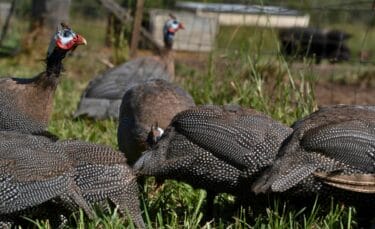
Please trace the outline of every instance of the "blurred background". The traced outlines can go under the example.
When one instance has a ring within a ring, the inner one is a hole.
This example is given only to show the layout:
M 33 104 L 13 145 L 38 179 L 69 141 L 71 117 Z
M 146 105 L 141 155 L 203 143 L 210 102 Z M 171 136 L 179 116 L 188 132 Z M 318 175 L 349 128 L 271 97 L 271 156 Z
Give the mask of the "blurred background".
M 64 62 L 65 70 L 54 99 L 54 110 L 49 130 L 63 139 L 73 138 L 110 145 L 117 148 L 116 136 L 117 120 L 92 121 L 84 119 L 72 120 L 72 115 L 83 91 L 90 80 L 104 71 L 138 56 L 152 55 L 162 44 L 162 26 L 171 13 L 185 24 L 185 29 L 176 34 L 174 46 L 176 71 L 176 82 L 190 93 L 197 104 L 225 104 L 234 103 L 259 110 L 288 125 L 308 114 L 320 106 L 342 103 L 349 104 L 375 104 L 375 1 L 369 0 L 249 0 L 227 1 L 213 0 L 191 1 L 155 0 L 0 0 L 0 76 L 32 77 L 43 71 L 47 48 L 51 37 L 61 21 L 67 22 L 73 30 L 86 38 L 88 45 L 78 47 Z M 149 197 L 142 204 L 152 221 L 167 227 L 196 227 L 202 219 L 202 204 L 205 192 L 193 190 L 188 184 L 171 181 L 157 190 L 147 185 L 143 188 Z M 287 228 L 309 224 L 313 228 L 337 228 L 352 224 L 351 212 L 340 205 L 332 205 L 331 213 L 318 216 L 313 212 L 306 222 L 304 210 L 287 212 L 280 203 L 281 212 L 270 213 L 257 224 L 272 228 Z M 228 194 L 217 199 L 216 204 L 224 207 L 217 210 L 216 214 L 221 216 L 218 228 L 226 228 L 233 223 L 231 214 L 226 206 L 234 201 Z M 234 229 L 249 226 L 240 214 L 235 220 L 240 225 Z M 222 223 L 227 213 L 230 223 Z
M 171 12 L 186 24 L 186 29 L 177 35 L 174 47 L 176 51 L 177 73 L 182 81 L 192 79 L 190 75 L 213 70 L 215 76 L 230 74 L 240 75 L 247 74 L 245 69 L 234 67 L 240 63 L 238 57 L 246 55 L 252 59 L 254 65 L 268 66 L 261 78 L 266 81 L 273 76 L 281 57 L 292 74 L 310 74 L 314 79 L 314 88 L 317 105 L 344 103 L 371 104 L 375 101 L 374 52 L 374 16 L 373 1 L 333 0 L 302 1 L 298 0 L 283 1 L 261 0 L 226 1 L 214 0 L 198 1 L 142 0 L 137 13 L 142 14 L 141 27 L 149 32 L 154 40 L 161 45 L 162 41 L 161 32 L 163 23 Z M 0 75 L 19 74 L 29 68 L 33 73 L 35 68 L 44 68 L 39 62 L 44 57 L 49 37 L 60 21 L 68 21 L 74 30 L 84 35 L 90 45 L 75 53 L 83 58 L 66 65 L 69 76 L 84 81 L 93 77 L 110 66 L 117 65 L 137 55 L 151 55 L 153 41 L 142 35 L 135 37 L 136 41 L 132 43 L 133 19 L 137 12 L 137 0 L 96 1 L 82 0 L 14 0 L 12 1 L 0 1 L 0 24 L 1 28 L 0 41 L 1 48 Z M 17 69 L 9 69 L 13 64 Z M 136 53 L 137 48 L 141 50 Z

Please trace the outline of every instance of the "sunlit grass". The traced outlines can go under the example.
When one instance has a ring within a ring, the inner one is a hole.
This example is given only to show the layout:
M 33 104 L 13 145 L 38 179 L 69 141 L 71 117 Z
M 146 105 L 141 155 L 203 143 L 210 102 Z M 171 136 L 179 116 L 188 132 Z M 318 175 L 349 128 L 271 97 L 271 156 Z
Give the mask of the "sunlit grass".
M 223 28 L 218 39 L 219 48 L 209 55 L 206 68 L 200 71 L 180 62 L 177 67 L 178 82 L 191 93 L 197 104 L 227 104 L 234 103 L 259 110 L 288 125 L 313 111 L 316 107 L 314 85 L 318 77 L 308 68 L 293 70 L 283 57 L 278 54 L 278 44 L 274 32 L 268 29 L 234 28 Z M 353 209 L 345 207 L 333 202 L 327 212 L 322 210 L 318 200 L 311 210 L 303 209 L 290 209 L 286 203 L 270 203 L 270 206 L 264 206 L 264 214 L 252 215 L 244 209 L 236 208 L 234 196 L 223 194 L 216 198 L 216 220 L 205 221 L 205 191 L 194 189 L 187 184 L 175 181 L 167 181 L 162 186 L 157 188 L 151 177 L 142 188 L 142 204 L 146 223 L 149 228 L 286 228 L 350 228 L 355 223 Z M 88 47 L 79 47 L 73 56 L 67 57 L 65 61 L 66 69 L 55 95 L 54 108 L 49 130 L 62 139 L 72 138 L 109 145 L 117 149 L 117 124 L 116 120 L 97 121 L 81 119 L 73 120 L 72 115 L 78 103 L 81 94 L 90 79 L 104 70 L 105 66 L 97 58 L 111 58 L 112 52 L 103 46 L 104 40 L 104 23 L 99 21 L 93 22 L 77 19 L 73 24 L 76 31 L 84 35 L 88 41 Z M 22 54 L 14 58 L 0 59 L 0 75 L 33 76 L 44 69 L 43 59 L 46 50 L 37 50 L 31 55 Z M 84 218 L 82 212 L 69 221 L 68 228 L 133 228 L 132 224 L 119 217 L 116 211 L 106 213 L 98 212 L 96 218 L 90 221 Z M 39 228 L 49 228 L 49 223 L 36 220 L 34 225 Z M 273 49 L 276 56 L 262 55 L 262 49 Z

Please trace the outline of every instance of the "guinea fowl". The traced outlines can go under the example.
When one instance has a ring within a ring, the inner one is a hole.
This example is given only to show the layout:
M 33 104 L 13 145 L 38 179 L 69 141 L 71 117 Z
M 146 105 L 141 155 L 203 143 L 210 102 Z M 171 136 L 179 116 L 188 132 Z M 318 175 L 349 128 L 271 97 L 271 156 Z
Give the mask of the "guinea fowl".
M 41 148 L 35 149 L 24 142 L 35 142 L 39 136 L 27 135 L 18 133 L 11 131 L 2 131 L 0 134 L 0 197 L 0 225 L 5 225 L 14 223 L 19 221 L 21 216 L 27 216 L 33 212 L 52 211 L 45 209 L 41 209 L 43 205 L 50 201 L 59 199 L 63 202 L 64 206 L 77 207 L 81 207 L 89 217 L 93 217 L 92 210 L 87 204 L 74 180 L 75 171 L 72 161 L 65 155 Z
M 126 160 L 122 153 L 107 146 L 74 140 L 61 141 L 56 143 L 70 158 L 76 162 L 75 168 L 77 173 L 75 180 L 82 193 L 85 200 L 92 204 L 98 204 L 102 207 L 108 201 L 118 207 L 119 213 L 124 216 L 129 215 L 137 228 L 146 228 L 141 215 L 140 204 L 138 196 L 138 189 L 137 180 L 131 168 L 127 165 Z
M 175 33 L 179 30 L 184 28 L 183 24 L 173 17 L 171 19 L 167 20 L 163 28 L 164 44 L 164 48 L 158 56 L 142 57 L 129 61 L 114 68 L 100 75 L 91 81 L 83 93 L 77 109 L 74 114 L 75 118 L 82 116 L 96 119 L 119 118 L 119 110 L 122 98 L 126 91 L 135 85 L 151 79 L 156 79 L 173 80 L 174 76 L 174 53 L 172 49 Z
M 312 196 L 316 193 L 331 196 L 333 195 L 342 201 L 347 201 L 351 204 L 367 204 L 366 209 L 374 218 L 375 195 L 375 106 L 339 105 L 320 109 L 291 126 L 295 129 L 292 134 L 284 143 L 272 167 L 262 175 L 252 188 L 256 193 L 269 191 L 276 192 L 285 192 L 296 195 Z
M 48 49 L 46 61 L 46 70 L 35 77 L 31 78 L 4 78 L 0 79 L 0 130 L 14 130 L 26 133 L 40 133 L 46 130 L 51 114 L 53 103 L 53 96 L 60 79 L 60 74 L 63 68 L 62 61 L 68 52 L 73 50 L 79 45 L 86 44 L 86 40 L 81 36 L 77 34 L 70 28 L 66 25 L 62 23 L 62 28 L 53 36 Z
M 71 176 L 74 183 L 79 189 L 83 199 L 92 205 L 98 204 L 104 207 L 105 202 L 109 201 L 118 207 L 120 213 L 124 215 L 129 214 L 135 224 L 139 228 L 145 228 L 141 214 L 138 197 L 138 189 L 136 179 L 131 169 L 126 163 L 126 159 L 121 152 L 114 150 L 107 146 L 74 140 L 54 141 L 47 137 L 4 131 L 0 133 L 0 141 L 2 145 L 7 142 L 11 141 L 13 145 L 5 144 L 9 148 L 19 148 L 24 147 L 36 152 L 47 152 L 52 155 L 50 160 L 53 161 L 53 154 L 64 158 L 72 163 L 61 163 L 56 159 L 56 165 L 51 164 L 47 166 L 69 166 L 72 171 Z M 31 193 L 36 199 L 40 193 Z M 52 189 L 54 184 L 50 184 Z M 34 165 L 39 167 L 39 164 Z
M 195 106 L 193 99 L 188 93 L 178 86 L 174 84 L 161 79 L 155 79 L 135 86 L 128 90 L 123 97 L 120 109 L 118 132 L 118 144 L 121 151 L 124 152 L 130 166 L 140 157 L 142 153 L 160 137 L 164 129 L 168 126 L 175 115 L 180 112 Z
M 246 197 L 250 195 L 249 189 L 257 174 L 271 164 L 282 142 L 290 133 L 291 129 L 263 114 L 254 110 L 242 108 L 235 106 L 201 106 L 178 113 L 175 117 L 158 142 L 139 159 L 134 166 L 134 170 L 141 176 L 154 176 L 159 179 L 174 179 L 187 182 L 197 188 L 205 188 L 208 192 L 208 207 L 211 207 L 214 195 L 223 192 L 230 193 L 240 197 Z

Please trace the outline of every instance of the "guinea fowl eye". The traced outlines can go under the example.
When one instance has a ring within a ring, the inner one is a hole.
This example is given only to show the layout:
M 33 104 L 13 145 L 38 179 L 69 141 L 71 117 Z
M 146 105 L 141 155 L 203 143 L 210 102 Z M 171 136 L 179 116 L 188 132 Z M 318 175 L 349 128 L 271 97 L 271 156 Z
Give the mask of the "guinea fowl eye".
M 174 19 L 173 24 L 179 24 L 177 20 L 175 20 Z
M 64 37 L 68 37 L 71 36 L 71 32 L 69 31 L 64 31 L 63 35 Z

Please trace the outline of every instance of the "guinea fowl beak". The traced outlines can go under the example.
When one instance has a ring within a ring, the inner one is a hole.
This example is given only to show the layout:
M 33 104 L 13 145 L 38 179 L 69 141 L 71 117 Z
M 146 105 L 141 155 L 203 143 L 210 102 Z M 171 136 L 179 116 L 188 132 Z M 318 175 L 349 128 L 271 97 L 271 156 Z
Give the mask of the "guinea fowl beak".
M 75 41 L 76 39 L 75 44 L 78 45 L 87 45 L 87 41 L 86 40 L 83 36 L 79 35 L 76 35 L 76 37 Z
M 184 30 L 185 28 L 184 24 L 182 23 L 179 24 L 179 29 L 180 29 Z

